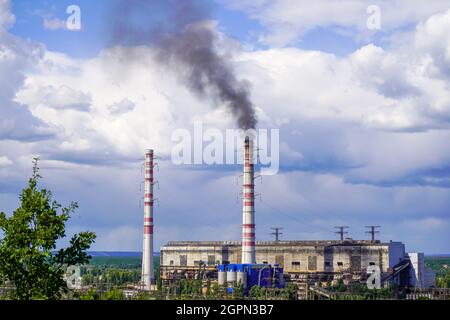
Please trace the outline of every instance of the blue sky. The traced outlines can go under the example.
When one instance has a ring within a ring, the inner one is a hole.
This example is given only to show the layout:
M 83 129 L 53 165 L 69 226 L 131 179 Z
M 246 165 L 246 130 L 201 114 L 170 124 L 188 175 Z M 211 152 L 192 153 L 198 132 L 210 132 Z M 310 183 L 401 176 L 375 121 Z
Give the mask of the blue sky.
M 114 1 L 106 0 L 89 1 L 85 0 L 77 1 L 63 0 L 59 1 L 39 0 L 25 0 L 12 2 L 12 8 L 16 18 L 16 22 L 10 32 L 27 39 L 31 39 L 45 44 L 48 49 L 67 53 L 74 57 L 84 58 L 95 56 L 109 44 L 109 38 L 108 29 L 111 10 Z M 258 20 L 251 17 L 244 12 L 223 6 L 220 2 L 211 1 L 211 19 L 219 21 L 221 27 L 228 37 L 237 39 L 243 43 L 247 43 L 259 48 L 267 48 L 270 46 L 258 43 L 257 35 L 267 29 Z M 296 46 L 309 50 L 319 50 L 340 55 L 348 54 L 358 48 L 358 44 L 350 37 L 340 35 L 331 28 L 319 27 L 306 34 L 304 38 L 296 41 Z M 53 19 L 66 20 L 69 15 L 66 12 L 67 6 L 77 4 L 82 10 L 82 16 L 83 32 L 69 32 L 61 29 L 50 32 L 43 26 L 43 17 L 47 16 Z
M 408 250 L 435 253 L 450 253 L 450 149 L 450 87 L 450 1 L 390 1 L 299 1 L 294 4 L 288 0 L 210 1 L 213 30 L 220 36 L 219 48 L 229 51 L 238 80 L 247 80 L 261 128 L 280 129 L 280 173 L 266 177 L 256 186 L 263 199 L 257 203 L 257 237 L 262 240 L 270 239 L 270 227 L 284 227 L 284 239 L 335 239 L 334 225 L 349 225 L 352 238 L 366 239 L 365 225 L 381 225 L 381 239 L 405 241 Z M 31 160 L 34 155 L 41 155 L 43 182 L 63 204 L 75 199 L 81 206 L 70 222 L 69 233 L 90 229 L 99 234 L 94 250 L 141 250 L 142 210 L 140 206 L 141 160 L 145 148 L 154 148 L 161 159 L 158 173 L 160 206 L 155 209 L 157 247 L 170 240 L 240 239 L 241 206 L 236 200 L 240 190 L 235 178 L 240 175 L 240 166 L 176 166 L 170 161 L 172 132 L 179 127 L 191 130 L 195 120 L 223 130 L 234 127 L 234 120 L 217 101 L 199 98 L 182 85 L 175 75 L 151 59 L 152 46 L 112 48 L 110 34 L 112 1 L 0 0 L 0 77 L 0 209 L 10 214 L 17 205 L 19 193 L 31 171 Z M 71 31 L 64 28 L 67 7 L 73 3 L 81 8 L 82 31 Z M 381 30 L 369 30 L 366 25 L 368 5 L 377 4 L 381 11 Z

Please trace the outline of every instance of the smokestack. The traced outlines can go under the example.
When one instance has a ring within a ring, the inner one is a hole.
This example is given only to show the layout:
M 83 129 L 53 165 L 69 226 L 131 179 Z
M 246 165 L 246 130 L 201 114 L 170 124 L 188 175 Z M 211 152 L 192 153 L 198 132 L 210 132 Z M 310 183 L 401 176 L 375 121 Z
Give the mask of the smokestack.
M 243 217 L 242 240 L 242 263 L 247 264 L 256 264 L 255 251 L 255 220 L 254 213 L 255 213 L 254 206 L 254 174 L 253 151 L 253 139 L 247 136 L 245 139 L 244 148 L 244 160 L 243 183 Z
M 154 200 L 153 193 L 153 184 L 154 186 L 153 175 L 154 162 L 153 155 L 153 150 L 147 150 L 145 154 L 145 170 L 144 193 L 144 225 L 143 246 L 142 269 L 142 282 L 144 290 L 151 290 L 151 285 L 155 283 L 153 257 L 153 204 Z

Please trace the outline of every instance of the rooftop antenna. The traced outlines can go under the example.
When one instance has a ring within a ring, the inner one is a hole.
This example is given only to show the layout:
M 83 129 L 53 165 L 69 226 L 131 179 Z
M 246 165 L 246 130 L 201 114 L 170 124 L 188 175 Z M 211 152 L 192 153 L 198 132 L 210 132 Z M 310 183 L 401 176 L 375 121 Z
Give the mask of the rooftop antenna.
M 349 226 L 336 226 L 334 227 L 340 231 L 336 231 L 335 233 L 340 235 L 340 240 L 343 241 L 344 239 L 344 235 L 348 234 L 348 232 L 344 230 L 349 228 Z
M 275 231 L 270 234 L 275 236 L 275 241 L 277 242 L 279 241 L 279 237 L 284 233 L 281 232 L 279 232 L 285 228 L 279 227 L 274 227 L 269 229 L 273 230 Z
M 370 225 L 372 226 L 367 226 L 365 227 L 370 229 L 370 230 L 365 232 L 366 234 L 370 234 L 371 236 L 371 241 L 374 242 L 375 242 L 375 235 L 380 233 L 381 232 L 375 229 L 381 228 L 381 226 Z

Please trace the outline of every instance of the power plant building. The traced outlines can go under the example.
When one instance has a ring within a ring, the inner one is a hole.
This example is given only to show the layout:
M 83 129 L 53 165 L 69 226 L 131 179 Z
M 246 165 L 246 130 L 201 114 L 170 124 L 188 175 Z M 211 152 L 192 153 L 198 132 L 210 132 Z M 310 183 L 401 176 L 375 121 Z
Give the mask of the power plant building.
M 341 240 L 306 240 L 274 241 L 256 241 L 254 166 L 254 141 L 251 136 L 244 139 L 244 151 L 242 196 L 242 241 L 170 241 L 160 249 L 160 272 L 161 280 L 169 284 L 178 279 L 217 279 L 219 284 L 238 281 L 236 275 L 251 277 L 264 269 L 273 276 L 278 272 L 283 277 L 276 283 L 283 283 L 286 277 L 288 281 L 294 281 L 308 293 L 308 286 L 321 287 L 319 283 L 341 280 L 351 282 L 367 280 L 371 274 L 378 277 L 378 283 L 384 285 L 395 284 L 401 287 L 409 287 L 424 288 L 433 282 L 433 274 L 423 268 L 423 255 L 417 254 L 408 255 L 402 242 L 383 242 L 375 240 L 376 226 L 371 226 L 371 240 L 354 240 L 350 238 L 344 238 L 344 227 L 340 227 Z M 151 269 L 143 267 L 143 279 L 146 284 L 153 282 Z M 146 217 L 153 227 L 152 210 Z
M 400 242 L 391 242 L 383 243 L 378 241 L 358 240 L 351 240 L 337 241 L 331 240 L 329 241 L 256 241 L 256 263 L 278 265 L 284 268 L 284 273 L 294 277 L 301 274 L 318 274 L 349 273 L 357 275 L 361 275 L 365 273 L 368 266 L 374 265 L 378 266 L 385 277 L 394 272 L 394 269 L 403 263 L 407 257 L 404 244 Z M 171 241 L 161 248 L 161 275 L 163 279 L 169 279 L 171 274 L 187 273 L 194 272 L 200 268 L 214 270 L 218 264 L 237 264 L 242 263 L 242 247 L 240 241 Z

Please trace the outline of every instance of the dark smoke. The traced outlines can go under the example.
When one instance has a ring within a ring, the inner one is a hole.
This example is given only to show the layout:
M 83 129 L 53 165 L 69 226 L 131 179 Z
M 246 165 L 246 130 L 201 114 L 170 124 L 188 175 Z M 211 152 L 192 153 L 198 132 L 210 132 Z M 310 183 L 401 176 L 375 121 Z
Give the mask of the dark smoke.
M 218 102 L 225 103 L 236 119 L 239 127 L 243 129 L 251 129 L 256 127 L 256 119 L 254 107 L 250 99 L 250 95 L 247 83 L 238 80 L 231 65 L 230 57 L 217 51 L 218 35 L 212 26 L 205 21 L 210 19 L 210 8 L 206 5 L 204 0 L 151 0 L 119 0 L 115 3 L 113 15 L 114 19 L 112 28 L 113 32 L 113 40 L 115 44 L 130 45 L 150 45 L 156 49 L 155 58 L 157 62 L 176 72 L 186 86 L 199 97 L 209 97 Z

